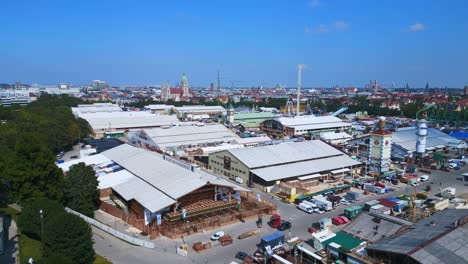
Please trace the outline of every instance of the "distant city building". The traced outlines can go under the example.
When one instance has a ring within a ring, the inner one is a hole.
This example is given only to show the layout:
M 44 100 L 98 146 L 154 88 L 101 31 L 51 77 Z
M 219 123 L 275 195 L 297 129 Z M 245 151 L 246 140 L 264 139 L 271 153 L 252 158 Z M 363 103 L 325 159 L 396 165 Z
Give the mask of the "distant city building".
M 464 86 L 464 95 L 468 95 L 468 86 Z
M 98 80 L 94 80 L 92 81 L 93 83 L 93 88 L 96 90 L 100 90 L 104 89 L 108 87 L 108 84 L 104 81 Z
M 189 88 L 187 77 L 184 72 L 183 74 L 180 83 L 180 84 L 179 88 L 171 88 L 169 84 L 167 83 L 162 84 L 161 89 L 161 101 L 165 102 L 169 100 L 176 101 L 176 102 L 181 101 L 189 101 L 192 96 L 192 94 Z
M 14 90 L 10 90 L 0 91 L 0 106 L 7 107 L 8 107 L 15 104 L 19 105 L 23 105 L 23 106 L 28 104 L 32 101 L 31 98 L 28 93 L 18 93 Z
M 369 89 L 374 90 L 372 91 L 376 92 L 380 91 L 381 87 L 378 84 L 377 80 L 371 80 L 369 85 Z

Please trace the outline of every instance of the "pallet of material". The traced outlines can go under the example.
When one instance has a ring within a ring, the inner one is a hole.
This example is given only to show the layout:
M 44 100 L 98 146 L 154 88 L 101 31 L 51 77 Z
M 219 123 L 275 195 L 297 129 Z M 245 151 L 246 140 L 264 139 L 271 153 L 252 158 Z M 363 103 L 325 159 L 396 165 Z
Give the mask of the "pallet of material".
M 219 243 L 222 245 L 220 246 L 225 246 L 229 245 L 233 243 L 233 238 L 229 235 L 225 235 L 219 238 Z
M 257 229 L 257 230 L 250 231 L 243 233 L 238 236 L 238 239 L 242 240 L 243 239 L 253 236 L 254 236 L 260 233 L 260 230 Z

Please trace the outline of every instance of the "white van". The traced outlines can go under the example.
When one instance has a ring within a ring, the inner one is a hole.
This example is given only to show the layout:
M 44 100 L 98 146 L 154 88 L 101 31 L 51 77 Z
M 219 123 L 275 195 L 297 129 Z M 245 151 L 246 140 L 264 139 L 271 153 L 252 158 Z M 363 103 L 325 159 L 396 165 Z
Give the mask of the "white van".
M 314 211 L 312 207 L 313 206 L 308 205 L 310 204 L 300 203 L 298 207 L 299 209 L 304 211 L 310 214 L 312 214 Z

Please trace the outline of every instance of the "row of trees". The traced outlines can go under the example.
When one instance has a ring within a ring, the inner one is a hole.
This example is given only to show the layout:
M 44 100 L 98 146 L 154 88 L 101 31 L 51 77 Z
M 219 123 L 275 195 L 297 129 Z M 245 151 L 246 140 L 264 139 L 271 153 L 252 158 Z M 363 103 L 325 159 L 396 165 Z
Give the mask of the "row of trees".
M 63 181 L 62 172 L 54 163 L 56 159 L 55 155 L 60 151 L 70 150 L 80 137 L 85 137 L 91 132 L 90 127 L 86 120 L 74 118 L 70 108 L 82 102 L 77 98 L 66 96 L 59 96 L 43 95 L 35 102 L 27 106 L 0 107 L 0 172 L 0 192 L 6 192 L 9 202 L 24 203 L 40 197 L 47 197 L 58 201 L 62 200 Z
M 40 198 L 32 202 L 27 204 L 23 209 L 19 219 L 18 224 L 22 232 L 33 238 L 38 239 L 42 242 L 42 259 L 35 260 L 35 263 L 60 264 L 88 264 L 93 263 L 95 256 L 92 239 L 92 232 L 90 227 L 84 220 L 77 216 L 66 212 L 63 206 L 56 201 L 45 198 Z
M 82 163 L 72 166 L 67 176 L 63 177 L 63 172 L 55 164 L 56 159 L 55 154 L 61 151 L 70 150 L 79 139 L 88 135 L 91 131 L 88 123 L 84 120 L 73 116 L 70 108 L 82 102 L 76 98 L 65 96 L 57 96 L 43 95 L 36 101 L 25 107 L 16 106 L 7 108 L 0 108 L 0 187 L 1 197 L 11 203 L 17 202 L 24 207 L 19 219 L 19 225 L 21 232 L 41 241 L 43 258 L 34 263 L 79 263 L 88 264 L 93 263 L 95 254 L 93 247 L 91 230 L 88 224 L 82 219 L 76 216 L 65 212 L 64 205 L 88 216 L 93 217 L 96 206 L 99 200 L 98 182 L 93 168 Z

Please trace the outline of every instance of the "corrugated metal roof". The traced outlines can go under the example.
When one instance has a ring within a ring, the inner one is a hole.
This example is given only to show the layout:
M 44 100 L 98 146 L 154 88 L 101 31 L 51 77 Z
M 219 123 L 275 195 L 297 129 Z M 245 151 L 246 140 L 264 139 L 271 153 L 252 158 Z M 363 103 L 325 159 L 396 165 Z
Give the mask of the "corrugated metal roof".
M 407 129 L 399 131 L 394 132 L 392 138 L 392 143 L 398 145 L 402 147 L 408 151 L 415 151 L 416 147 L 417 135 L 416 136 L 417 129 L 416 128 L 412 129 Z M 426 138 L 426 148 L 435 147 L 442 145 L 448 145 L 449 143 L 456 144 L 460 143 L 461 141 L 444 133 L 437 129 L 433 128 L 428 128 L 427 130 L 428 134 Z
M 296 142 L 251 148 L 229 150 L 230 153 L 251 169 L 262 167 L 295 162 L 313 159 L 328 157 L 336 155 L 342 155 L 343 153 L 338 150 L 319 140 L 314 140 L 312 141 Z
M 186 194 L 205 185 L 207 183 L 199 175 L 162 159 L 158 154 L 126 144 L 101 153 L 138 177 L 172 198 L 177 199 Z
M 354 160 L 343 154 L 344 155 L 339 156 L 329 157 L 306 161 L 276 166 L 272 166 L 264 168 L 256 169 L 251 171 L 258 176 L 266 181 L 271 181 L 301 176 L 311 175 L 323 172 L 327 172 L 333 170 L 345 167 L 349 167 L 354 166 L 361 164 L 361 163 Z
M 174 147 L 186 145 L 192 145 L 221 142 L 227 142 L 239 139 L 239 137 L 223 125 L 215 124 L 216 125 L 195 126 L 197 125 L 187 126 L 177 126 L 165 129 L 162 128 L 146 129 L 144 131 L 158 147 L 163 148 Z
M 285 126 L 293 127 L 298 126 L 313 125 L 329 123 L 343 123 L 343 121 L 339 118 L 332 116 L 303 116 L 301 117 L 283 117 L 279 118 L 279 121 Z M 347 124 L 349 123 L 344 123 Z
M 99 129 L 105 129 L 110 127 L 115 129 L 146 127 L 155 127 L 167 125 L 176 124 L 180 122 L 175 116 L 169 115 L 156 115 L 149 112 L 99 112 L 97 113 L 84 113 L 79 116 L 88 121 L 88 122 L 94 130 Z
M 111 161 L 110 159 L 105 156 L 101 154 L 98 154 L 94 155 L 88 156 L 78 159 L 70 160 L 70 161 L 59 164 L 56 165 L 64 171 L 64 172 L 68 172 L 71 166 L 72 166 L 81 162 L 86 164 L 87 165 L 96 165 Z
M 99 188 L 99 189 L 103 189 L 115 186 L 116 185 L 126 182 L 136 177 L 129 172 L 125 170 L 121 170 L 113 173 L 105 173 L 98 176 Z
M 133 178 L 125 182 L 116 185 L 112 187 L 114 190 L 126 200 L 128 201 L 133 199 L 152 212 L 156 212 L 173 204 L 177 201 L 169 197 L 155 188 L 139 178 L 134 176 Z
M 195 113 L 214 112 L 225 112 L 226 110 L 224 107 L 220 106 L 183 106 L 181 107 L 175 107 L 176 111 L 176 112 L 185 113 Z
M 234 114 L 234 118 L 237 122 L 238 119 L 258 119 L 262 118 L 267 119 L 272 119 L 278 117 L 276 114 L 269 112 L 251 112 L 249 113 L 236 113 Z
M 420 221 L 412 226 L 411 230 L 399 236 L 392 238 L 385 238 L 368 247 L 368 250 L 374 250 L 386 252 L 391 252 L 401 254 L 409 254 L 414 250 L 420 248 L 418 251 L 429 246 L 436 241 L 442 241 L 455 230 L 453 225 L 455 221 L 464 217 L 468 216 L 468 209 L 446 209 Z M 459 248 L 454 247 L 450 253 L 450 254 L 454 254 Z M 438 238 L 436 238 L 445 232 L 450 232 Z M 430 225 L 433 220 L 434 225 Z M 466 251 L 462 254 L 468 254 Z M 463 227 L 465 231 L 466 232 L 465 226 Z

